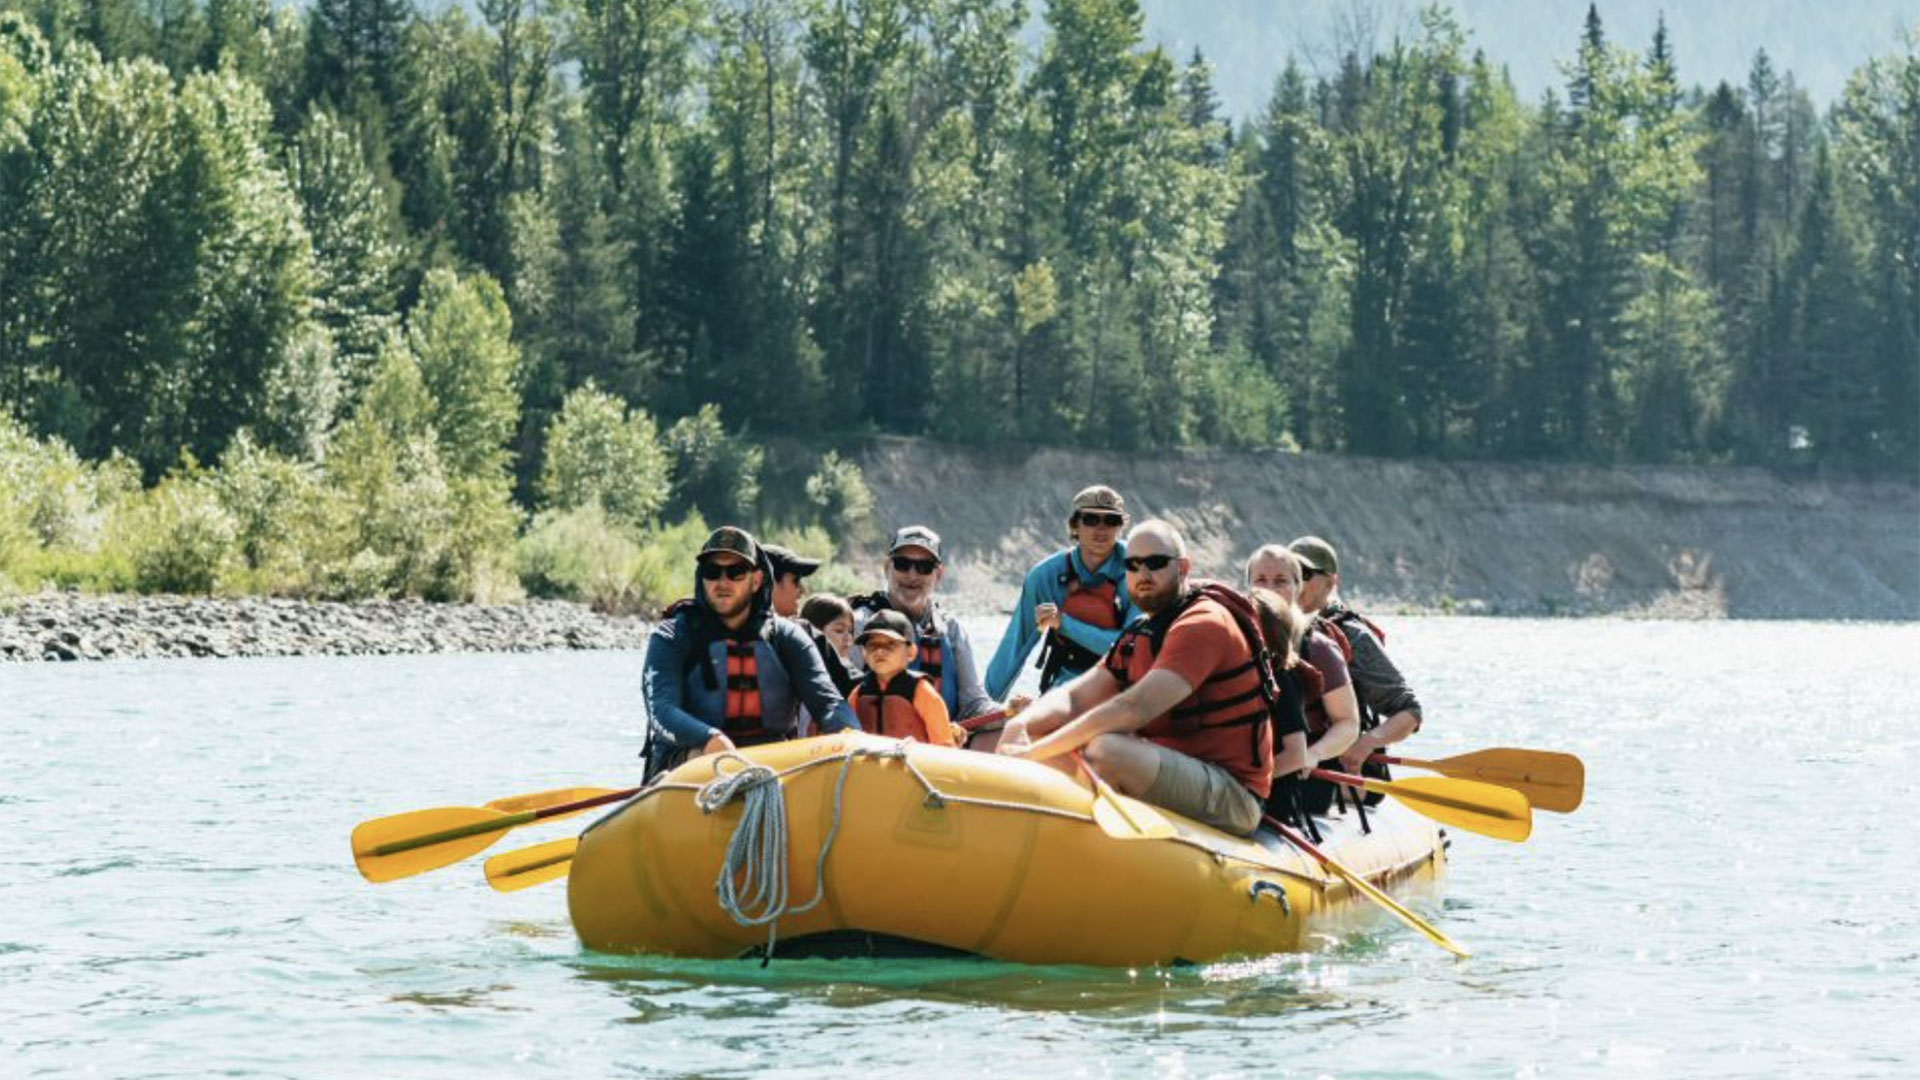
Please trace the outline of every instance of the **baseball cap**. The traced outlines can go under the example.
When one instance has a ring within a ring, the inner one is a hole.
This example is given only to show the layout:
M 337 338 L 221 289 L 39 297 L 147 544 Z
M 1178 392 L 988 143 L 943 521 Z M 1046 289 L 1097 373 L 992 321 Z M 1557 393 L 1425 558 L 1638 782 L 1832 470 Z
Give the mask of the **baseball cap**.
M 1337 554 L 1331 544 L 1317 536 L 1303 536 L 1291 542 L 1288 546 L 1290 551 L 1307 567 L 1324 574 L 1338 573 L 1339 569 Z
M 1083 510 L 1101 510 L 1126 515 L 1125 501 L 1116 490 L 1104 485 L 1093 485 L 1083 489 L 1074 496 L 1070 510 L 1070 518 Z
M 929 551 L 936 560 L 941 559 L 941 537 L 929 527 L 922 525 L 911 525 L 899 529 L 893 534 L 887 551 L 891 554 L 907 547 L 921 547 Z
M 752 535 L 742 529 L 732 526 L 723 526 L 716 529 L 709 535 L 697 557 L 701 561 L 714 554 L 725 553 L 737 555 L 751 563 L 758 564 L 760 556 L 760 548 Z
M 869 638 L 876 636 L 891 637 L 903 643 L 911 642 L 913 633 L 911 623 L 903 613 L 893 610 L 880 610 L 873 614 L 855 640 L 856 644 L 864 645 Z
M 822 564 L 822 560 L 803 557 L 781 545 L 767 544 L 762 546 L 771 563 L 776 576 L 790 574 L 797 578 L 804 578 L 818 570 Z

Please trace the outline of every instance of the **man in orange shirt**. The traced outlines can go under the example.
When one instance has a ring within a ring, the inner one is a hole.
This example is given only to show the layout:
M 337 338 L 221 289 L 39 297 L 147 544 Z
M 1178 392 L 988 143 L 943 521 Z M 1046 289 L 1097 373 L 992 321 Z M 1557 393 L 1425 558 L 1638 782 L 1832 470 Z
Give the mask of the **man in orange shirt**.
M 1048 692 L 1008 726 L 998 752 L 1047 761 L 1083 748 L 1090 765 L 1117 790 L 1238 835 L 1250 835 L 1259 824 L 1263 801 L 1270 791 L 1274 748 L 1272 727 L 1252 644 L 1223 602 L 1188 586 L 1191 563 L 1181 537 L 1168 522 L 1148 521 L 1135 526 L 1126 539 L 1127 586 L 1135 607 L 1149 618 L 1125 631 L 1099 666 Z

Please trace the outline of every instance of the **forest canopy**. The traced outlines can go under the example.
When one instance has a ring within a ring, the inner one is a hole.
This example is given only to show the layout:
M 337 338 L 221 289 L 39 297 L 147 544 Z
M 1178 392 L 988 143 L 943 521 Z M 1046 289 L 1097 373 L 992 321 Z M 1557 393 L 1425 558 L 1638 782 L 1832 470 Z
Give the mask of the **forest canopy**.
M 482 565 L 566 515 L 598 514 L 594 528 L 666 528 L 692 514 L 766 516 L 758 440 L 794 436 L 820 448 L 877 433 L 1134 449 L 1210 444 L 1398 456 L 1611 463 L 1723 463 L 1910 477 L 1920 471 L 1920 44 L 1894 39 L 1822 110 L 1761 52 L 1743 85 L 1688 86 L 1665 28 L 1637 47 L 1611 40 L 1597 9 L 1568 31 L 1563 86 L 1526 101 L 1444 7 L 1425 10 L 1416 31 L 1316 74 L 1283 60 L 1265 110 L 1239 127 L 1224 119 L 1207 60 L 1150 47 L 1133 0 L 758 0 L 493 0 L 429 11 L 406 0 L 317 0 L 303 11 L 262 0 L 0 0 L 0 414 L 0 443 L 87 471 L 101 493 L 212 481 L 236 461 L 275 475 L 325 538 L 302 547 L 304 588 L 472 594 Z M 24 458 L 0 469 L 0 567 L 8 531 L 53 542 Z M 836 524 L 798 498 L 780 516 L 792 526 Z M 170 528 L 198 520 L 191 500 L 147 515 Z M 858 484 L 837 456 L 816 475 Z M 393 546 L 411 529 L 426 548 L 403 558 Z

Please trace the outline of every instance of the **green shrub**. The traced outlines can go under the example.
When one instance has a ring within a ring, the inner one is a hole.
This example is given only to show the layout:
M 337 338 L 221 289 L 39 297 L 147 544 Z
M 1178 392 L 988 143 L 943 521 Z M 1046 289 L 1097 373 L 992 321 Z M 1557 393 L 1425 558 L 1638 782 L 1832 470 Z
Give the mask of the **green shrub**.
M 434 593 L 451 576 L 452 495 L 432 436 L 396 438 L 388 422 L 365 408 L 341 430 L 326 464 L 327 491 L 316 540 L 315 590 L 324 597 L 346 599 Z
M 380 368 L 353 418 L 335 434 L 325 468 L 326 493 L 316 537 L 315 588 L 323 595 L 345 598 L 372 596 L 416 596 L 437 600 L 504 599 L 517 589 L 512 548 L 521 517 L 511 498 L 508 475 L 502 467 L 461 473 L 451 471 L 429 413 L 434 402 L 405 344 L 390 341 Z
M 131 566 L 134 589 L 148 593 L 211 594 L 219 586 L 223 573 L 235 560 L 237 527 L 209 483 L 190 472 L 170 475 L 140 498 L 128 501 L 113 517 L 113 546 L 124 553 Z
M 856 543 L 872 537 L 874 498 L 857 463 L 840 457 L 836 451 L 829 451 L 822 459 L 818 468 L 806 481 L 805 488 L 809 501 L 817 507 L 829 531 L 837 537 Z
M 249 576 L 255 589 L 272 592 L 297 587 L 303 572 L 307 545 L 311 543 L 323 507 L 318 468 L 260 446 L 243 429 L 224 452 L 219 469 L 207 478 L 234 523 L 236 549 L 246 568 L 261 573 Z
M 666 443 L 671 460 L 672 494 L 668 506 L 669 517 L 679 517 L 698 512 L 703 518 L 724 523 L 737 523 L 751 520 L 759 497 L 759 479 L 763 458 L 762 449 L 725 430 L 718 406 L 709 403 L 695 415 L 681 418 L 666 432 Z
M 620 613 L 637 612 L 651 606 L 634 574 L 641 550 L 630 528 L 612 519 L 596 502 L 570 509 L 545 511 L 538 515 L 515 549 L 520 582 L 530 595 L 584 602 L 598 611 Z
M 691 596 L 694 588 L 695 558 L 711 530 L 702 516 L 696 513 L 677 524 L 648 530 L 638 538 L 639 552 L 632 567 L 637 591 L 646 610 L 656 610 L 678 599 Z
M 636 525 L 645 524 L 663 507 L 670 490 L 670 462 L 651 417 L 643 410 L 628 411 L 622 401 L 588 384 L 570 392 L 549 430 L 544 463 L 538 486 L 540 495 L 550 509 L 569 510 L 597 503 L 613 518 Z

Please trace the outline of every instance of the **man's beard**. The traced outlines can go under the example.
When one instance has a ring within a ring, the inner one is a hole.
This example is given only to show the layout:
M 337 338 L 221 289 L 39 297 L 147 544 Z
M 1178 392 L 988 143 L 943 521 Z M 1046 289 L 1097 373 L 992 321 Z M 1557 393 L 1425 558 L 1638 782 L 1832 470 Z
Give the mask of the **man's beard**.
M 1171 589 L 1157 590 L 1152 594 L 1144 598 L 1133 590 L 1129 590 L 1134 606 L 1144 614 L 1150 617 L 1156 615 L 1170 607 L 1184 589 L 1185 582 L 1177 579 Z
M 710 596 L 708 600 L 709 606 L 713 613 L 724 620 L 738 615 L 745 611 L 752 605 L 753 595 L 750 591 L 743 590 L 734 597 L 724 608 L 719 601 Z

